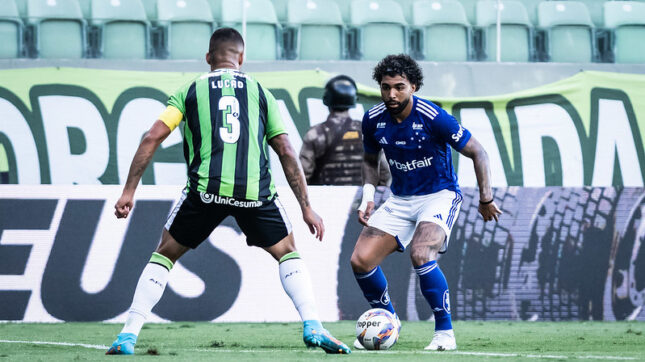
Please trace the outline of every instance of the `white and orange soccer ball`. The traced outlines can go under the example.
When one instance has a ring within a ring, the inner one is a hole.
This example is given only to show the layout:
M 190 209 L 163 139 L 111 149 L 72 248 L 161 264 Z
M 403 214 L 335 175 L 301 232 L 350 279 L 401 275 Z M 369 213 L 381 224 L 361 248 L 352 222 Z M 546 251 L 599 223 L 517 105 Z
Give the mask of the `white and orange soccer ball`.
M 386 350 L 392 347 L 398 339 L 399 333 L 398 323 L 392 313 L 384 309 L 379 308 L 375 308 L 367 311 L 361 315 L 356 324 L 356 335 L 359 342 L 368 350 Z

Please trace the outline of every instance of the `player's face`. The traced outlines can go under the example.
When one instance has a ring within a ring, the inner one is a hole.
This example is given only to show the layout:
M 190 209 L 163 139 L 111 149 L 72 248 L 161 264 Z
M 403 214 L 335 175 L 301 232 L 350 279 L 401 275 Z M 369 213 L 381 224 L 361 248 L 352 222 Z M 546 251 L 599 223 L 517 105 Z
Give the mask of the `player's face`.
M 380 85 L 382 99 L 389 111 L 394 114 L 398 114 L 402 112 L 409 103 L 411 95 L 415 92 L 416 88 L 415 85 L 411 84 L 408 79 L 400 75 L 392 76 L 385 75 L 382 79 Z

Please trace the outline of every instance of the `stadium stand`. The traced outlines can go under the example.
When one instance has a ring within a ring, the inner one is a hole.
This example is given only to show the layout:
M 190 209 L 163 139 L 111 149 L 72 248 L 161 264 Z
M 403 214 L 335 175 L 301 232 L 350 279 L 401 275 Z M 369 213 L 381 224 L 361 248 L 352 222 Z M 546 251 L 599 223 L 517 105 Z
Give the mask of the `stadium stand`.
M 402 10 L 398 3 L 388 0 L 375 1 L 371 0 L 354 0 L 351 4 L 351 23 L 354 28 L 351 34 L 350 50 L 353 59 L 374 60 L 379 60 L 387 54 L 395 54 L 408 52 L 409 35 L 407 23 Z
M 417 58 L 433 61 L 466 61 L 472 59 L 471 29 L 463 7 L 459 1 L 443 0 L 424 0 L 413 3 L 413 24 L 418 35 L 414 38 L 418 40 L 414 47 L 418 50 Z M 449 42 L 443 41 L 450 38 Z
M 284 47 L 288 49 L 289 59 L 312 60 L 339 60 L 345 58 L 345 43 L 346 31 L 339 8 L 335 2 L 322 0 L 290 0 L 288 4 L 288 13 L 287 20 L 290 30 L 289 45 Z
M 270 0 L 245 0 L 247 9 L 246 44 L 246 60 L 272 60 L 281 59 L 282 53 L 282 29 L 278 22 L 273 5 Z M 242 15 L 241 0 L 227 0 L 221 2 L 221 25 L 233 27 L 242 33 Z
M 94 31 L 95 57 L 114 59 L 143 59 L 150 56 L 150 48 L 149 25 L 144 8 L 140 0 L 91 0 L 91 24 Z
M 589 12 L 589 14 L 593 23 L 596 27 L 603 27 L 603 4 L 606 2 L 602 0 L 578 0 L 585 4 Z
M 533 33 L 531 24 L 526 10 L 520 1 L 510 0 L 502 0 L 500 16 L 501 30 L 501 61 L 523 62 L 527 62 L 533 59 Z M 480 59 L 492 61 L 496 60 L 497 44 L 497 1 L 478 1 L 476 9 L 476 25 L 482 29 L 481 46 L 482 53 Z
M 591 62 L 598 58 L 594 39 L 594 27 L 587 9 L 584 3 L 576 1 L 546 1 L 540 3 L 538 7 L 538 16 L 539 26 L 545 30 L 544 56 L 542 60 L 556 62 Z
M 290 1 L 291 0 L 272 0 L 278 21 L 282 24 L 284 24 L 288 23 L 288 9 Z
M 462 5 L 463 6 L 468 20 L 470 24 L 475 24 L 476 22 L 476 5 L 479 0 L 459 0 L 459 1 Z
M 81 58 L 87 56 L 87 49 L 86 24 L 77 0 L 28 0 L 27 7 L 27 16 L 31 36 L 30 41 L 31 46 L 30 55 L 34 57 L 47 58 Z
M 401 6 L 403 13 L 408 24 L 412 24 L 413 20 L 413 4 L 419 0 L 397 0 L 396 2 Z
M 534 27 L 538 25 L 537 15 L 538 7 L 539 3 L 545 0 L 521 0 L 521 1 L 525 8 L 527 12 L 529 19 Z
M 0 48 L 0 58 L 17 58 L 23 56 L 23 24 L 21 20 L 18 8 L 16 4 L 13 0 L 8 0 L 4 6 L 0 8 L 0 44 L 3 44 Z
M 645 47 L 643 42 L 645 38 L 645 3 L 632 1 L 612 1 L 604 3 L 604 23 L 607 28 L 611 30 L 610 46 L 613 57 L 616 63 L 645 63 Z
M 205 44 L 208 44 L 211 35 L 215 27 L 210 7 L 205 0 L 157 0 L 157 6 L 158 24 L 162 30 L 162 37 L 160 54 L 162 58 L 179 59 L 204 59 L 205 55 Z

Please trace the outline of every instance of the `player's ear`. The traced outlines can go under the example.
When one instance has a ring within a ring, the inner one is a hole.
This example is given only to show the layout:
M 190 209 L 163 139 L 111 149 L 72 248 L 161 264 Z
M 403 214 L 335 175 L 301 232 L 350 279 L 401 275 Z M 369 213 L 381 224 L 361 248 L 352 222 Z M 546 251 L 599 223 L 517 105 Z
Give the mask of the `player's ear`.
M 207 64 L 211 65 L 210 53 L 208 51 L 205 56 L 205 57 Z
M 412 90 L 412 93 L 416 92 L 417 87 L 416 84 L 411 83 L 410 85 Z
M 243 50 L 240 54 L 239 52 L 238 59 L 238 63 L 240 67 L 241 67 L 244 61 L 244 52 Z

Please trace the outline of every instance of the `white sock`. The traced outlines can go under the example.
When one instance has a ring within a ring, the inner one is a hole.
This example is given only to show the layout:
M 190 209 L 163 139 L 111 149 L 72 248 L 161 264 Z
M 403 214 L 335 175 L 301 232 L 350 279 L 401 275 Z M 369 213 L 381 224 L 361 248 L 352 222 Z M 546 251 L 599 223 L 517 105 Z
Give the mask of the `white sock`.
M 138 335 L 144 323 L 148 317 L 153 307 L 157 304 L 164 292 L 167 282 L 169 271 L 166 267 L 155 263 L 148 263 L 144 269 L 141 275 L 137 285 L 132 304 L 129 310 L 129 315 L 121 333 L 131 333 Z
M 318 314 L 310 278 L 308 271 L 304 262 L 299 256 L 298 252 L 293 252 L 286 255 L 280 260 L 279 269 L 280 278 L 284 289 L 293 302 L 300 316 L 303 321 L 310 320 L 319 320 Z

